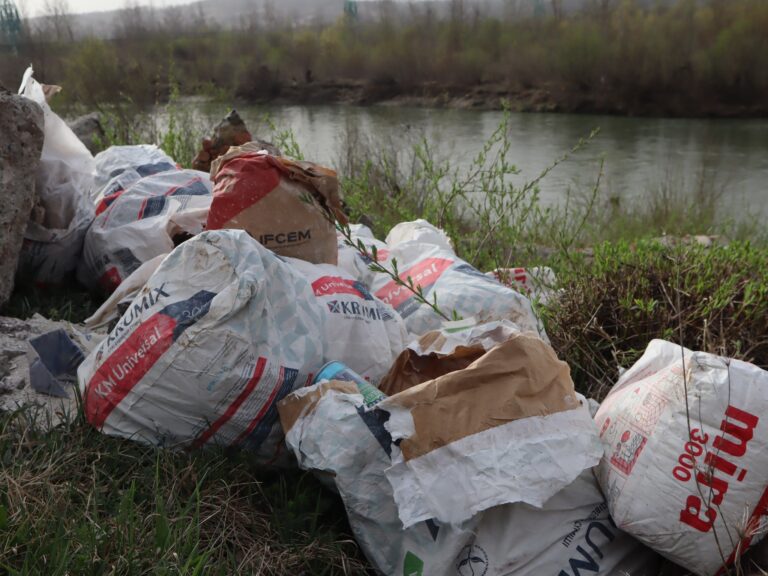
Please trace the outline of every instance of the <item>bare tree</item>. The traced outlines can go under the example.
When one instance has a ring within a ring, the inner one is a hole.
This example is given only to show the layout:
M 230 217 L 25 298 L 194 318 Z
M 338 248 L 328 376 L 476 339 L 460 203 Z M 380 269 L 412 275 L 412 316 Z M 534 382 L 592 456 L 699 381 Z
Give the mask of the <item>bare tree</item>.
M 154 20 L 154 8 L 150 7 L 143 7 L 138 4 L 137 0 L 126 0 L 124 7 L 120 12 L 116 20 L 115 32 L 118 37 L 135 39 L 145 37 L 150 33 L 153 27 L 152 23 Z
M 562 0 L 551 0 L 552 13 L 557 20 L 561 19 L 563 15 Z
M 46 32 L 49 38 L 59 41 L 73 41 L 74 37 L 71 14 L 68 0 L 45 0 L 43 8 L 47 24 L 46 28 Z
M 460 22 L 464 19 L 465 13 L 465 9 L 464 0 L 451 0 L 450 11 L 450 15 L 451 21 L 456 22 Z

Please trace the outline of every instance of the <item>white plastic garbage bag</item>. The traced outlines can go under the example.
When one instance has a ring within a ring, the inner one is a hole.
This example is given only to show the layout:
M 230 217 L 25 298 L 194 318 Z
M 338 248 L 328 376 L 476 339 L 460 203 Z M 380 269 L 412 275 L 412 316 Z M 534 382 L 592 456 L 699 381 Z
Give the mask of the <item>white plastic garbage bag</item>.
M 403 499 L 396 495 L 389 472 L 398 447 L 393 443 L 391 414 L 386 407 L 400 395 L 370 400 L 370 390 L 363 395 L 353 382 L 330 381 L 296 391 L 278 406 L 287 441 L 302 468 L 332 475 L 345 504 L 353 532 L 364 553 L 379 572 L 388 575 L 444 576 L 449 575 L 520 576 L 597 574 L 604 576 L 620 574 L 620 568 L 635 576 L 655 576 L 655 556 L 615 528 L 607 514 L 606 506 L 590 469 L 572 471 L 574 475 L 539 508 L 523 503 L 495 505 L 496 498 L 488 498 L 474 515 L 450 524 L 430 517 L 407 527 L 403 527 Z M 479 462 L 458 437 L 446 445 L 454 448 L 440 468 L 447 482 L 454 482 L 454 492 L 448 496 L 426 483 L 411 494 L 426 494 L 441 509 L 451 508 L 457 496 L 482 499 L 495 492 L 490 482 L 466 483 L 473 476 L 456 471 L 469 461 Z M 513 463 L 502 457 L 493 469 L 476 468 L 475 480 L 486 474 L 498 480 L 504 474 L 510 479 L 522 472 L 515 487 L 502 480 L 507 500 L 516 500 L 520 491 L 541 489 L 524 479 L 532 470 L 537 457 Z M 494 402 L 477 394 L 475 400 L 444 411 L 439 419 L 415 424 L 416 435 L 431 436 L 425 425 L 440 429 L 443 440 L 451 438 L 451 432 L 460 432 L 469 419 L 464 408 L 473 409 L 472 404 Z M 585 424 L 592 422 L 583 397 L 578 399 L 579 407 L 571 410 Z M 511 404 L 499 399 L 495 415 L 508 418 Z M 544 483 L 559 474 L 553 467 L 539 467 Z M 540 452 L 545 453 L 546 436 L 556 430 L 546 425 L 537 430 L 543 443 Z M 536 440 L 513 433 L 507 436 L 506 445 Z M 504 454 L 504 445 L 489 442 L 482 451 Z M 567 427 L 561 443 L 569 445 L 568 431 L 577 432 Z M 474 382 L 470 371 L 466 384 Z M 590 432 L 596 445 L 596 429 Z M 523 336 L 529 343 L 535 339 Z
M 139 179 L 170 170 L 178 169 L 175 161 L 162 150 L 154 145 L 128 145 L 126 146 L 112 146 L 96 155 L 95 160 L 96 173 L 92 193 L 93 202 L 98 206 L 105 196 L 109 196 L 126 189 Z
M 243 231 L 228 230 L 203 233 L 176 248 L 161 264 L 103 343 L 88 356 L 77 372 L 87 420 L 104 433 L 160 446 L 194 448 L 213 444 L 223 446 L 240 445 L 252 451 L 261 463 L 279 460 L 284 438 L 278 420 L 276 403 L 295 389 L 306 385 L 322 364 L 324 317 L 306 279 Z
M 299 271 L 309 282 L 326 316 L 324 340 L 326 361 L 338 360 L 371 382 L 376 383 L 386 374 L 395 359 L 405 348 L 407 335 L 403 321 L 393 309 L 373 296 L 365 285 L 337 267 L 329 264 L 314 264 L 294 258 L 286 258 L 287 262 Z
M 763 536 L 768 502 L 768 421 L 764 416 L 768 403 L 768 373 L 748 363 L 699 352 L 695 353 L 668 342 L 653 339 L 640 360 L 622 376 L 602 404 L 596 416 L 605 450 L 598 477 L 616 524 L 672 561 L 701 576 L 720 574 L 725 560 L 732 562 L 736 554 L 745 552 L 749 545 Z
M 121 315 L 122 310 L 127 308 L 130 303 L 150 278 L 167 254 L 163 253 L 142 264 L 138 269 L 131 273 L 91 316 L 84 321 L 84 325 L 88 328 L 94 330 L 102 328 L 119 319 Z
M 90 152 L 60 117 L 52 111 L 46 100 L 43 88 L 32 76 L 31 66 L 25 74 L 19 93 L 42 106 L 45 121 L 43 150 L 36 178 L 37 201 L 29 221 L 19 261 L 18 276 L 43 284 L 58 284 L 74 271 L 80 258 L 85 234 L 94 217 L 94 208 L 88 196 L 94 180 L 94 160 Z
M 553 270 L 548 267 L 538 267 L 522 268 L 511 268 L 497 269 L 485 274 L 501 283 L 545 304 L 551 301 L 556 295 L 557 278 Z
M 394 247 L 405 242 L 415 241 L 427 244 L 433 244 L 449 251 L 454 251 L 451 240 L 445 232 L 422 219 L 418 219 L 414 221 L 399 223 L 390 230 L 385 240 L 387 245 Z
M 416 241 L 408 241 L 389 248 L 386 259 L 380 258 L 382 265 L 392 270 L 392 260 L 396 258 L 400 280 L 406 282 L 410 277 L 414 284 L 422 287 L 425 297 L 431 302 L 436 295 L 438 308 L 451 319 L 455 313 L 462 318 L 473 317 L 480 322 L 507 319 L 518 325 L 521 330 L 536 333 L 546 341 L 547 337 L 543 326 L 535 315 L 530 301 L 525 296 L 485 275 L 458 257 L 452 252 L 436 244 L 427 244 Z M 382 273 L 374 274 L 371 284 L 373 293 L 383 301 L 393 306 L 404 319 L 409 333 L 418 336 L 432 330 L 439 328 L 444 319 L 429 306 L 419 301 L 411 290 Z
M 108 207 L 96 217 L 86 236 L 82 260 L 78 267 L 78 280 L 91 289 L 100 288 L 111 293 L 126 278 L 144 263 L 161 254 L 169 252 L 182 240 L 202 232 L 212 200 L 212 185 L 206 173 L 192 170 L 174 170 L 149 176 L 138 181 L 111 201 Z
M 347 240 L 341 233 L 337 231 L 338 249 L 338 266 L 370 288 L 376 273 L 370 270 L 369 265 L 373 263 L 373 259 L 362 255 L 358 249 L 347 244 Z M 373 255 L 373 249 L 375 246 L 377 261 L 384 262 L 389 258 L 389 246 L 376 239 L 369 228 L 361 224 L 350 224 L 351 241 L 356 245 L 359 241 L 363 242 L 369 254 Z

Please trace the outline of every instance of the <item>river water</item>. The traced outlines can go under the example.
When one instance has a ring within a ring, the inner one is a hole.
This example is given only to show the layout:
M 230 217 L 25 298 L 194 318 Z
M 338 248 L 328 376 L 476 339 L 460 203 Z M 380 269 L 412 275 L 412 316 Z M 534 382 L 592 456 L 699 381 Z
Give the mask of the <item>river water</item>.
M 645 201 L 654 190 L 664 187 L 674 194 L 693 197 L 702 190 L 720 195 L 724 218 L 768 218 L 768 119 L 732 120 L 637 118 L 585 115 L 512 113 L 509 126 L 511 139 L 510 159 L 521 171 L 518 182 L 530 180 L 596 128 L 601 130 L 591 142 L 554 170 L 540 184 L 542 200 L 547 203 L 562 203 L 568 194 L 583 195 L 593 188 L 603 160 L 602 196 L 629 206 Z M 345 146 L 345 136 L 351 128 L 385 142 L 409 145 L 423 135 L 427 138 L 438 157 L 450 159 L 455 166 L 466 166 L 501 122 L 503 112 L 378 106 L 368 107 L 328 106 L 245 107 L 238 110 L 254 134 L 268 134 L 263 119 L 266 113 L 280 128 L 291 128 L 306 158 L 337 167 Z M 211 126 L 223 115 L 220 106 L 197 109 Z

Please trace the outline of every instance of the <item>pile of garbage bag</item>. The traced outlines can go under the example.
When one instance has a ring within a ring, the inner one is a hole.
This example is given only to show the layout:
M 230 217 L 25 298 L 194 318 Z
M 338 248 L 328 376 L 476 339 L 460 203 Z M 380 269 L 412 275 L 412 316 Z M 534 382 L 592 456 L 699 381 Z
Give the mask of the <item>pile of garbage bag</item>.
M 265 467 L 296 467 L 311 471 L 342 498 L 356 539 L 374 568 L 384 575 L 656 575 L 663 557 L 700 576 L 716 576 L 764 537 L 768 500 L 768 373 L 748 363 L 687 350 L 669 342 L 651 341 L 642 359 L 624 373 L 601 405 L 576 393 L 568 366 L 557 358 L 531 300 L 544 302 L 558 298 L 555 275 L 549 268 L 478 270 L 457 255 L 448 234 L 424 220 L 400 223 L 381 241 L 366 226 L 346 222 L 335 171 L 310 162 L 291 160 L 262 142 L 216 141 L 196 161 L 211 171 L 185 170 L 157 146 L 114 146 L 93 158 L 47 105 L 43 88 L 27 73 L 21 91 L 44 107 L 46 120 L 43 156 L 37 177 L 40 198 L 30 218 L 19 274 L 42 284 L 56 284 L 75 274 L 82 285 L 109 297 L 85 325 L 97 335 L 80 348 L 59 333 L 35 341 L 35 372 L 40 390 L 65 394 L 75 377 L 87 421 L 103 433 L 166 448 L 241 447 Z M 239 139 L 250 132 L 237 122 Z
M 280 403 L 280 414 L 288 443 L 301 467 L 331 477 L 344 502 L 355 537 L 374 566 L 383 574 L 572 574 L 578 568 L 599 574 L 656 574 L 659 557 L 613 525 L 592 470 L 602 454 L 586 400 L 575 393 L 567 369 L 543 340 L 519 332 L 512 324 L 498 323 L 456 331 L 441 330 L 426 335 L 425 341 L 442 341 L 440 358 L 418 345 L 405 353 L 433 366 L 432 374 L 457 367 L 450 359 L 465 358 L 469 348 L 475 361 L 388 397 L 382 391 L 372 400 L 364 382 L 344 380 L 323 381 L 294 393 Z M 531 370 L 517 370 L 526 364 Z

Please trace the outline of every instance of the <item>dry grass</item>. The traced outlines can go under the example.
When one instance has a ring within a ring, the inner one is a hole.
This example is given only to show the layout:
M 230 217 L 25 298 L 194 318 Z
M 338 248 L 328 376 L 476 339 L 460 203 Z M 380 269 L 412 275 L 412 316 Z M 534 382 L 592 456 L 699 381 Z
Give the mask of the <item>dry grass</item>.
M 272 575 L 297 574 L 366 574 L 366 565 L 348 531 L 341 503 L 324 491 L 311 477 L 294 472 L 267 477 L 251 464 L 246 453 L 211 453 L 181 454 L 162 451 L 103 436 L 77 421 L 44 435 L 28 426 L 22 414 L 0 416 L 0 571 L 9 574 L 247 574 Z

